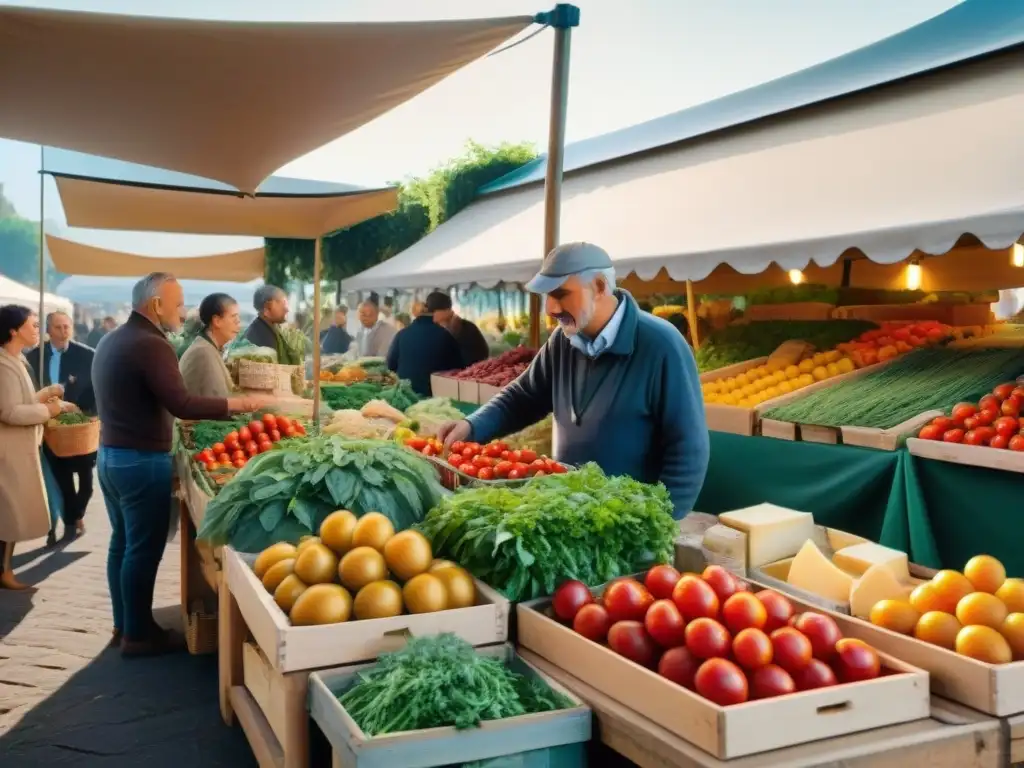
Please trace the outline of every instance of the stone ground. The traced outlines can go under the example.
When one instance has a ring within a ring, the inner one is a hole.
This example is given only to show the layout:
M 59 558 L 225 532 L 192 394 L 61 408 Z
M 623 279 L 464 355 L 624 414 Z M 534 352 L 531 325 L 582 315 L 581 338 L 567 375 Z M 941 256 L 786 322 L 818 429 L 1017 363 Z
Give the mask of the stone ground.
M 15 571 L 21 580 L 38 588 L 21 593 L 0 590 L 0 765 L 6 768 L 64 765 L 91 767 L 199 768 L 255 766 L 255 760 L 239 728 L 228 729 L 221 720 L 218 705 L 216 656 L 179 655 L 153 659 L 122 660 L 118 652 L 105 648 L 112 630 L 104 565 L 110 527 L 102 501 L 97 492 L 86 515 L 87 534 L 69 544 L 47 551 L 42 540 L 22 544 L 15 550 Z M 169 541 L 158 580 L 154 604 L 159 622 L 180 629 L 179 555 L 177 539 Z

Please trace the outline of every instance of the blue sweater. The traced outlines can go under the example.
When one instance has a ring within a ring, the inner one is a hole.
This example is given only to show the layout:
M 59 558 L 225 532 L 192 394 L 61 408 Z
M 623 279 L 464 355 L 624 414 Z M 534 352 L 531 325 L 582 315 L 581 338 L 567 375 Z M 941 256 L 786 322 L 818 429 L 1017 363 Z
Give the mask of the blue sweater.
M 408 379 L 414 392 L 427 397 L 431 395 L 430 378 L 431 374 L 464 367 L 458 343 L 449 331 L 435 323 L 430 315 L 424 315 L 417 318 L 407 327 L 399 331 L 393 339 L 386 358 L 387 367 L 397 374 L 400 379 Z
M 474 441 L 484 442 L 515 432 L 544 418 L 549 412 L 554 414 L 554 453 L 557 460 L 576 465 L 594 461 L 609 475 L 627 475 L 646 483 L 662 482 L 671 494 L 677 520 L 690 512 L 704 482 L 710 450 L 699 377 L 692 351 L 676 328 L 666 321 L 640 311 L 632 297 L 622 290 L 615 293 L 625 304 L 621 327 L 611 347 L 594 359 L 574 348 L 560 329 L 554 332 L 525 373 L 469 418 Z

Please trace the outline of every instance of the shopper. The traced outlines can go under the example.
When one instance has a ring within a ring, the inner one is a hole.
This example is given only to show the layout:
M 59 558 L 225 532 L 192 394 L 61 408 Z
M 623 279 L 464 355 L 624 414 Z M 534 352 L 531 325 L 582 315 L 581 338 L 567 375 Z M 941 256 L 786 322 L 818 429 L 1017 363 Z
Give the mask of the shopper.
M 486 339 L 478 327 L 472 322 L 459 316 L 453 309 L 453 304 L 450 296 L 442 292 L 432 292 L 426 298 L 426 310 L 432 314 L 434 322 L 448 330 L 455 338 L 459 346 L 464 365 L 468 366 L 489 358 L 489 346 Z
M 73 406 L 61 403 L 62 388 L 58 383 L 36 393 L 23 352 L 39 345 L 39 324 L 37 316 L 29 309 L 16 305 L 0 306 L 0 444 L 3 448 L 0 452 L 0 588 L 20 590 L 27 586 L 16 579 L 13 571 L 12 558 L 15 544 L 45 536 L 51 528 L 39 447 L 45 422 Z
M 171 518 L 172 439 L 174 419 L 226 419 L 231 413 L 248 412 L 270 404 L 270 399 L 251 397 L 215 398 L 190 395 L 182 380 L 175 351 L 165 335 L 179 328 L 184 307 L 183 290 L 172 274 L 152 273 L 138 282 L 132 291 L 132 314 L 124 325 L 107 335 L 96 350 L 93 366 L 93 378 L 101 427 L 98 474 L 112 529 L 107 568 L 114 623 L 112 644 L 120 644 L 123 656 L 156 655 L 184 647 L 181 637 L 157 626 L 151 612 L 157 570 L 164 551 Z
M 273 349 L 277 354 L 279 363 L 285 365 L 298 364 L 298 361 L 294 361 L 281 333 L 281 328 L 286 321 L 289 310 L 287 296 L 281 288 L 271 285 L 262 285 L 254 291 L 253 305 L 258 315 L 245 331 L 245 339 L 255 346 Z
M 456 339 L 448 331 L 435 323 L 432 314 L 425 310 L 422 314 L 413 320 L 409 327 L 399 330 L 387 354 L 387 366 L 402 379 L 408 380 L 413 390 L 423 396 L 431 396 L 431 374 L 465 367 Z
M 224 350 L 235 338 L 241 329 L 241 321 L 237 302 L 229 294 L 215 293 L 204 298 L 199 307 L 196 336 L 180 359 L 179 368 L 185 386 L 189 393 L 197 396 L 227 398 L 234 390 L 233 382 L 224 360 Z
M 333 324 L 322 332 L 321 349 L 324 355 L 333 355 L 346 354 L 349 350 L 353 341 L 352 336 L 346 331 L 348 308 L 340 304 L 333 313 Z
M 378 305 L 372 300 L 366 300 L 360 304 L 358 314 L 360 325 L 356 338 L 358 353 L 359 357 L 385 357 L 396 334 L 396 329 L 382 320 Z

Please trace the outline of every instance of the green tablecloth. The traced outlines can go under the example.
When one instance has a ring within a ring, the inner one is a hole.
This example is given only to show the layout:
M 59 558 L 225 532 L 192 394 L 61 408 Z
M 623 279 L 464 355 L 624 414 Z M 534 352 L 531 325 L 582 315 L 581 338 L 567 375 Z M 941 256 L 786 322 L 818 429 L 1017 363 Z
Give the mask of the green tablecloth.
M 1024 475 L 934 461 L 911 456 L 907 451 L 886 452 L 852 447 L 796 442 L 711 432 L 711 462 L 704 487 L 694 509 L 714 514 L 766 501 L 813 513 L 819 523 L 851 532 L 909 552 L 913 561 L 926 566 L 961 569 L 970 556 L 985 552 L 1000 559 L 1012 575 L 1024 575 L 1024 549 L 1019 544 L 1018 515 L 1024 514 Z

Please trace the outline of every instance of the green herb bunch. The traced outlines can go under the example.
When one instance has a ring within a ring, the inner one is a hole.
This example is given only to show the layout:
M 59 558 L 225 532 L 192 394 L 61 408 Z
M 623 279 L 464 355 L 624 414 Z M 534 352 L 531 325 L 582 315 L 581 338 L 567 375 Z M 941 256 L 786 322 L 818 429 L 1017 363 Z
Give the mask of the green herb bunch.
M 58 426 L 68 426 L 85 424 L 93 420 L 93 418 L 81 412 L 69 412 L 61 413 L 51 421 L 55 421 Z
M 452 559 L 511 600 L 524 600 L 552 594 L 562 580 L 577 579 L 588 585 L 598 585 L 671 558 L 678 528 L 671 514 L 673 508 L 667 490 L 661 485 L 646 485 L 626 476 L 607 477 L 596 464 L 589 464 L 574 472 L 537 478 L 516 489 L 504 487 L 467 489 L 445 499 L 417 527 L 430 539 L 436 556 Z
M 403 530 L 422 520 L 426 511 L 439 502 L 443 490 L 431 465 L 423 459 L 389 441 L 371 440 L 347 440 L 339 436 L 322 436 L 281 441 L 271 450 L 252 458 L 208 505 L 198 535 L 215 546 L 227 543 L 241 552 L 257 552 L 279 541 L 295 541 L 318 530 L 324 518 L 337 509 L 349 509 L 359 516 L 371 511 L 381 512 L 391 520 L 397 530 Z
M 321 386 L 323 402 L 334 410 L 359 410 L 370 400 L 383 400 L 395 408 L 403 412 L 420 400 L 407 381 L 399 381 L 396 385 L 386 386 L 376 382 L 366 381 L 342 386 L 331 385 Z
M 413 730 L 452 726 L 462 729 L 478 726 L 481 722 L 569 708 L 573 702 L 535 678 L 529 678 L 512 670 L 500 659 L 478 654 L 470 644 L 453 634 L 413 638 L 402 651 L 382 655 L 372 669 L 359 674 L 356 682 L 339 696 L 339 701 L 367 736 L 375 736 Z

